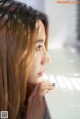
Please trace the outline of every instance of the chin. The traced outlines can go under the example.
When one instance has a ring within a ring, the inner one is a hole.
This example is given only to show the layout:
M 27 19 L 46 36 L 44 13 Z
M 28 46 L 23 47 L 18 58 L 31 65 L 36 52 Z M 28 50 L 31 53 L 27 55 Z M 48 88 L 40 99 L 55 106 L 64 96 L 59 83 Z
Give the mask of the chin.
M 36 77 L 38 78 L 35 78 L 33 83 L 36 84 L 40 83 L 42 81 L 40 77 Z
M 43 78 L 39 77 L 36 82 L 39 83 L 43 80 L 41 79 Z
M 36 75 L 34 76 L 35 75 L 31 76 L 30 75 L 28 82 L 32 84 L 37 84 L 41 82 L 42 80 L 41 81 L 42 78 Z

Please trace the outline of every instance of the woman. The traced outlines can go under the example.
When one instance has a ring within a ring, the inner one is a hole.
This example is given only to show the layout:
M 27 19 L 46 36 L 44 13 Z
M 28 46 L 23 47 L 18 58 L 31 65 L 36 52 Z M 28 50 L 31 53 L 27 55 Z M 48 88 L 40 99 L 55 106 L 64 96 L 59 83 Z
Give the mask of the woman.
M 8 111 L 8 118 L 11 119 L 45 119 L 46 111 L 46 107 L 44 99 L 44 95 L 54 88 L 54 83 L 53 85 L 48 82 L 44 81 L 43 82 L 40 78 L 42 75 L 46 67 L 46 64 L 50 62 L 50 57 L 47 52 L 48 39 L 48 21 L 46 15 L 45 15 L 22 3 L 11 0 L 4 0 L 0 1 L 0 111 Z

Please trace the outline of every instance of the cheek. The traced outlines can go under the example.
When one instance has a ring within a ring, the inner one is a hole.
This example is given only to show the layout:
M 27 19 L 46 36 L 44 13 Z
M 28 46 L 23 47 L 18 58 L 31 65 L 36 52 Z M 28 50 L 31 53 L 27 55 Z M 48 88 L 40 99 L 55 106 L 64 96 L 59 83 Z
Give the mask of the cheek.
M 41 57 L 37 57 L 40 55 L 36 55 L 34 58 L 33 64 L 32 65 L 31 72 L 29 78 L 29 82 L 32 83 L 37 83 L 39 80 L 38 74 L 41 68 L 41 63 L 40 65 L 41 59 Z
M 31 75 L 36 75 L 36 72 L 37 74 L 40 70 L 41 66 L 41 58 L 37 56 L 35 56 L 32 66 L 31 71 Z
M 40 59 L 36 58 L 38 59 L 35 59 L 33 63 L 32 68 L 34 72 L 37 71 L 40 65 Z
M 34 57 L 33 66 L 32 64 L 33 69 L 38 69 L 39 65 L 40 67 L 42 56 L 41 58 L 41 54 L 36 54 L 35 59 Z
M 42 52 L 37 52 L 39 53 L 36 53 L 34 58 L 33 61 L 32 67 L 31 70 L 31 74 L 36 73 L 40 70 L 41 66 L 42 56 Z

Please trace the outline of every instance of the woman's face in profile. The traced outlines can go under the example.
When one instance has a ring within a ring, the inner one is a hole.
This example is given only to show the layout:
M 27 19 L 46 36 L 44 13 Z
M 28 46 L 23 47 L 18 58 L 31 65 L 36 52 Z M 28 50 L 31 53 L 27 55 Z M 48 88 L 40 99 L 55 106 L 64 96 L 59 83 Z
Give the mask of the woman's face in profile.
M 45 30 L 43 23 L 41 21 L 37 21 L 36 26 L 37 27 L 39 27 L 38 35 L 35 47 L 35 52 L 36 50 L 35 55 L 33 61 L 33 62 L 30 74 L 29 78 L 28 82 L 29 80 L 29 83 L 34 83 L 35 84 L 40 82 L 40 78 L 43 74 L 46 68 L 46 66 L 50 61 L 50 57 L 45 47 L 45 41 L 46 37 Z

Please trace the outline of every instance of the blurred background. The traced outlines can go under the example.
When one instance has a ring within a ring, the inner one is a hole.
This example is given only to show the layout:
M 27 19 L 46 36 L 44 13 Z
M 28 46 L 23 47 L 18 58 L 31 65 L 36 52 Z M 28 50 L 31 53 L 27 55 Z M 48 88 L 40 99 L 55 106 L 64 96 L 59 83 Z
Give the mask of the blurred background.
M 23 2 L 24 2 L 29 5 L 36 9 L 45 13 L 46 13 L 49 19 L 49 52 L 52 58 L 52 63 L 48 65 L 48 66 L 44 75 L 43 74 L 43 79 L 48 80 L 48 79 L 56 84 L 56 89 L 54 93 L 53 94 L 49 94 L 46 96 L 46 100 L 48 107 L 50 113 L 51 119 L 80 119 L 80 4 L 76 4 L 77 2 L 78 1 L 80 2 L 80 0 L 74 0 L 72 1 L 75 1 L 75 4 L 59 4 L 58 5 L 57 0 L 17 0 Z M 55 102 L 55 103 L 52 102 L 56 101 Z

